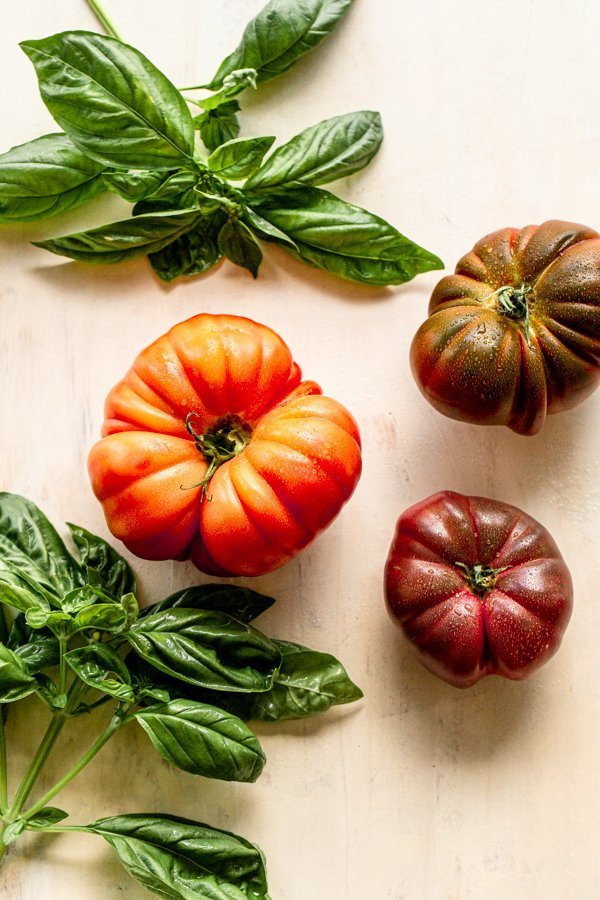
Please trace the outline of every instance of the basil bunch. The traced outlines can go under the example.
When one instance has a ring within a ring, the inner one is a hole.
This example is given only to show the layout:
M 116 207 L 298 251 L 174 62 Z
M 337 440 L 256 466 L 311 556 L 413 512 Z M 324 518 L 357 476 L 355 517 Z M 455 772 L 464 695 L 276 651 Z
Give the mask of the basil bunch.
M 42 98 L 62 131 L 23 144 L 0 156 L 0 222 L 37 220 L 73 209 L 109 189 L 134 205 L 133 217 L 93 229 L 35 243 L 54 253 L 90 263 L 115 263 L 145 255 L 160 278 L 166 281 L 207 272 L 223 257 L 257 275 L 263 257 L 259 241 L 273 242 L 299 259 L 342 278 L 373 285 L 399 284 L 443 264 L 437 257 L 410 241 L 383 219 L 332 194 L 321 186 L 365 168 L 377 152 L 383 139 L 380 115 L 365 110 L 328 119 L 305 130 L 269 154 L 275 137 L 239 138 L 239 95 L 288 70 L 301 57 L 328 36 L 351 5 L 352 0 L 272 0 L 246 28 L 240 44 L 206 85 L 178 90 L 144 55 L 115 37 L 74 30 L 20 45 L 35 66 Z M 188 93 L 201 89 L 212 92 L 198 99 Z M 192 117 L 190 105 L 201 111 Z
M 225 584 L 195 586 L 178 592 L 141 612 L 137 606 L 135 577 L 127 562 L 106 542 L 74 524 L 69 526 L 80 559 L 73 557 L 49 521 L 31 501 L 3 492 L 0 501 L 0 854 L 26 830 L 53 832 L 82 831 L 104 837 L 131 875 L 154 893 L 175 898 L 267 898 L 265 862 L 259 847 L 234 834 L 169 815 L 135 814 L 105 818 L 87 825 L 61 825 L 68 813 L 48 804 L 95 756 L 116 732 L 130 722 L 141 726 L 161 758 L 187 772 L 230 781 L 254 782 L 264 769 L 265 755 L 255 735 L 245 723 L 250 719 L 279 720 L 313 715 L 363 696 L 334 657 L 294 644 L 270 639 L 249 624 L 275 601 L 249 589 Z M 51 715 L 45 734 L 11 803 L 8 798 L 5 722 L 10 704 L 34 694 Z M 73 717 L 88 714 L 107 703 L 113 705 L 110 721 L 74 767 L 29 807 L 27 800 L 64 726 Z

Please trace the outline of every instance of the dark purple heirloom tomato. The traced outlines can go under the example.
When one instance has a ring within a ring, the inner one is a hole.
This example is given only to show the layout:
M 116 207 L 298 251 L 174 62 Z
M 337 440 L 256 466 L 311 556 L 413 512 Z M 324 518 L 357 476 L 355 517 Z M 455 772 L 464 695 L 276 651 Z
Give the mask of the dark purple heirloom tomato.
M 522 229 L 506 228 L 484 237 L 457 265 L 455 274 L 444 277 L 433 291 L 428 317 L 416 334 L 411 347 L 411 365 L 417 384 L 428 401 L 439 411 L 452 418 L 475 424 L 504 425 L 521 434 L 532 435 L 541 429 L 547 414 L 568 410 L 582 402 L 600 384 L 600 235 L 588 227 L 567 222 L 551 221 Z
M 524 679 L 556 652 L 572 612 L 573 593 L 571 575 L 551 535 L 540 523 L 514 506 L 494 500 L 446 491 L 435 494 L 408 509 L 398 520 L 385 571 L 386 602 L 391 618 L 399 625 L 423 664 L 449 684 L 467 688 L 486 675 L 494 674 L 517 680 Z

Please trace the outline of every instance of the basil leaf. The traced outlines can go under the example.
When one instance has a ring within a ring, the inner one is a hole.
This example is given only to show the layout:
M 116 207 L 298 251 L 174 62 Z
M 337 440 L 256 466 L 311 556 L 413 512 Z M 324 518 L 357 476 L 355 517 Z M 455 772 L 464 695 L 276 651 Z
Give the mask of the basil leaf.
M 241 622 L 248 623 L 259 616 L 275 603 L 274 599 L 247 588 L 236 585 L 215 583 L 195 586 L 181 590 L 169 596 L 163 600 L 144 609 L 140 615 L 142 617 L 169 609 L 179 608 L 212 610 L 225 613 Z
M 115 651 L 106 644 L 97 643 L 67 651 L 64 659 L 80 679 L 91 687 L 108 694 L 122 701 L 131 702 L 135 701 L 135 692 L 131 684 L 131 677 L 127 666 Z
M 16 146 L 0 156 L 0 222 L 23 221 L 33 221 L 66 212 L 94 198 L 105 190 L 101 174 L 104 167 L 75 146 L 65 134 L 48 134 L 27 143 Z
M 268 690 L 280 661 L 280 652 L 274 643 L 253 628 L 222 613 L 212 611 L 174 608 L 140 618 L 125 636 L 135 652 L 154 667 L 176 678 L 201 687 L 244 692 Z
M 282 654 L 280 669 L 275 673 L 272 686 L 268 691 L 259 693 L 238 694 L 201 689 L 167 680 L 165 686 L 172 696 L 190 699 L 205 703 L 214 704 L 245 721 L 257 720 L 280 721 L 303 718 L 324 713 L 333 706 L 354 702 L 363 696 L 361 691 L 350 679 L 342 664 L 330 654 L 318 652 L 294 643 L 275 640 Z
M 61 611 L 45 610 L 32 607 L 26 610 L 25 615 L 26 622 L 31 628 L 36 629 L 49 628 L 54 632 L 56 630 L 66 633 L 72 631 L 71 625 L 73 621 L 70 615 Z
M 173 168 L 184 163 L 194 155 L 194 130 L 191 115 L 181 95 L 166 77 L 140 52 L 114 38 L 83 31 L 70 31 L 39 40 L 25 41 L 20 46 L 35 66 L 42 98 L 54 118 L 75 143 L 92 157 L 107 165 L 128 168 Z
M 242 721 L 218 708 L 189 700 L 181 699 L 161 705 L 148 707 L 135 712 L 134 716 L 147 733 L 156 750 L 166 761 L 183 770 L 206 777 L 239 782 L 254 782 L 262 772 L 265 762 L 265 756 L 255 735 Z
M 218 244 L 218 235 L 224 221 L 224 215 L 218 211 L 210 216 L 201 216 L 193 229 L 175 240 L 159 251 L 149 255 L 150 262 L 157 275 L 165 282 L 169 282 L 182 275 L 191 276 L 203 274 L 213 267 L 222 257 Z
M 103 180 L 107 188 L 112 192 L 132 203 L 143 200 L 150 196 L 171 176 L 172 172 L 145 170 L 134 170 L 124 171 L 115 170 L 103 172 Z
M 0 569 L 8 570 L 30 580 L 60 597 L 65 592 L 84 583 L 82 570 L 70 554 L 55 529 L 35 504 L 20 496 L 4 492 L 0 494 Z
M 16 655 L 20 658 L 29 674 L 33 675 L 46 668 L 58 665 L 60 657 L 59 643 L 56 637 L 52 634 L 31 630 L 31 636 L 28 642 L 15 647 L 11 647 Z
M 191 900 L 202 898 L 210 900 L 268 900 L 268 890 L 263 856 L 259 848 L 242 838 L 231 833 L 173 816 L 146 814 L 131 814 L 102 819 L 88 826 L 88 830 L 101 836 L 113 847 L 121 862 L 135 880 L 161 896 Z
M 269 222 L 248 206 L 242 214 L 243 221 L 257 234 L 264 240 L 282 245 L 297 251 L 298 248 L 295 242 L 287 235 Z
M 249 718 L 277 721 L 313 716 L 324 712 L 334 705 L 354 702 L 363 696 L 362 692 L 349 678 L 342 664 L 334 657 L 329 654 L 311 650 L 298 644 L 277 640 L 276 643 L 282 654 L 281 666 L 275 676 L 272 688 L 267 692 L 253 697 Z
M 238 220 L 229 219 L 223 226 L 219 233 L 218 244 L 220 252 L 232 262 L 237 265 L 250 271 L 253 277 L 256 278 L 263 257 L 262 252 L 251 231 L 244 223 Z
M 257 73 L 255 69 L 249 68 L 234 71 L 224 79 L 222 89 L 217 92 L 212 94 L 207 97 L 196 101 L 200 107 L 206 111 L 213 110 L 223 106 L 248 87 L 256 88 L 257 84 Z
M 24 613 L 31 609 L 42 610 L 49 611 L 49 605 L 43 596 L 17 583 L 17 576 L 12 576 L 11 573 L 0 571 L 0 602 L 13 607 Z
M 273 144 L 275 136 L 254 138 L 240 138 L 229 141 L 221 145 L 208 157 L 207 166 L 211 171 L 228 180 L 241 180 L 258 169 L 264 156 Z
M 27 820 L 24 818 L 19 818 L 8 824 L 3 831 L 2 840 L 4 844 L 8 846 L 16 840 L 23 832 L 27 826 Z
M 36 685 L 36 693 L 48 706 L 52 710 L 64 709 L 67 702 L 67 697 L 66 693 L 60 693 L 58 688 L 54 681 L 46 675 L 39 672 L 36 676 L 37 687 Z
M 234 100 L 222 104 L 215 109 L 208 110 L 194 117 L 195 128 L 199 131 L 203 143 L 210 152 L 222 144 L 237 137 L 240 131 L 240 125 L 236 114 L 240 109 L 239 103 Z
M 35 691 L 37 687 L 37 681 L 28 673 L 25 663 L 11 650 L 5 644 L 0 644 L 0 702 L 5 703 L 17 701 L 27 696 Z
M 158 251 L 181 235 L 193 228 L 199 216 L 197 209 L 184 211 L 163 212 L 141 215 L 87 231 L 39 242 L 32 242 L 37 246 L 59 255 L 90 263 L 104 263 L 113 264 Z
M 251 68 L 257 70 L 257 82 L 263 83 L 289 69 L 295 62 L 329 35 L 352 4 L 352 0 L 271 0 L 246 27 L 240 44 L 233 53 L 224 60 L 208 87 L 211 91 L 221 88 L 227 76 L 238 69 Z
M 49 807 L 44 807 L 27 821 L 28 827 L 33 827 L 44 828 L 58 823 L 68 817 L 68 813 L 58 808 L 47 806 Z
M 91 533 L 84 528 L 67 522 L 74 543 L 80 554 L 83 565 L 98 574 L 102 587 L 110 594 L 118 599 L 125 594 L 136 592 L 136 578 L 128 562 L 105 540 Z
M 246 188 L 271 188 L 296 182 L 312 185 L 324 184 L 352 174 L 368 165 L 379 149 L 383 139 L 383 129 L 379 112 L 362 111 L 327 119 L 305 130 L 274 151 L 262 168 L 252 176 L 246 184 Z
M 98 602 L 98 598 L 97 588 L 88 584 L 82 588 L 78 588 L 67 593 L 63 598 L 61 604 L 61 608 L 65 613 L 76 614 L 81 610 Z
M 121 631 L 124 627 L 126 623 L 127 617 L 125 610 L 120 604 L 112 603 L 101 603 L 84 608 L 76 616 L 74 622 L 75 629 L 80 630 L 91 628 L 110 632 L 112 633 Z
M 248 195 L 248 202 L 260 215 L 292 237 L 298 247 L 298 256 L 316 266 L 328 270 L 340 277 L 369 284 L 397 284 L 409 280 L 419 273 L 444 267 L 437 257 L 415 244 L 378 216 L 351 204 L 322 189 L 307 186 L 298 188 L 280 189 L 262 195 Z
M 127 628 L 136 621 L 139 615 L 139 606 L 136 598 L 133 593 L 129 593 L 122 595 L 120 602 L 125 614 L 126 619 L 124 627 Z

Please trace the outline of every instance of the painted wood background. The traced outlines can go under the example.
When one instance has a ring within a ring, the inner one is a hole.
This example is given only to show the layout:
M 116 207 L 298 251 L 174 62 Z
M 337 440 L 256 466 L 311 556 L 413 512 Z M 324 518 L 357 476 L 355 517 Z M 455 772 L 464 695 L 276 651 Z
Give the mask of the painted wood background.
M 1 487 L 29 495 L 58 523 L 69 519 L 107 536 L 101 512 L 87 484 L 85 457 L 99 431 L 104 396 L 142 347 L 178 321 L 202 311 L 246 314 L 275 328 L 287 340 L 306 374 L 353 410 L 364 436 L 364 475 L 353 499 L 330 530 L 295 562 L 253 584 L 280 599 L 263 621 L 268 632 L 340 655 L 365 693 L 365 701 L 312 722 L 257 727 L 268 756 L 267 769 L 257 785 L 224 785 L 177 772 L 158 760 L 143 733 L 123 732 L 59 801 L 79 822 L 122 811 L 169 811 L 233 830 L 258 842 L 267 853 L 272 896 L 278 900 L 557 900 L 600 897 L 598 841 L 600 711 L 598 570 L 600 392 L 579 409 L 550 420 L 537 438 L 452 423 L 423 402 L 410 376 L 407 353 L 438 275 L 434 273 L 399 289 L 370 290 L 333 280 L 269 250 L 258 281 L 226 264 L 209 276 L 167 288 L 155 279 L 144 261 L 106 269 L 70 264 L 30 246 L 26 241 L 110 220 L 122 205 L 115 197 L 50 224 L 5 228 L 0 232 Z M 560 217 L 600 227 L 600 74 L 600 9 L 593 0 L 422 1 L 358 0 L 347 20 L 327 45 L 245 103 L 243 131 L 288 137 L 310 124 L 351 109 L 379 108 L 387 131 L 384 148 L 370 169 L 338 185 L 340 194 L 389 218 L 406 234 L 441 255 L 449 268 L 483 233 Z M 527 684 L 490 679 L 463 693 L 423 671 L 386 618 L 382 600 L 382 570 L 395 519 L 406 506 L 442 487 L 489 495 L 521 506 L 551 529 L 573 571 L 577 598 L 573 618 L 559 655 Z M 242 25 L 262 6 L 262 0 L 172 0 L 168 3 L 106 0 L 126 37 L 181 85 L 205 80 L 238 41 Z M 83 836 L 23 840 L 9 856 L 0 877 L 0 891 L 7 900 L 139 898 L 148 895 L 125 874 L 101 840 Z M 67 29 L 96 27 L 83 1 L 5 3 L 0 40 L 2 148 L 54 129 L 36 90 L 34 71 L 16 43 Z M 146 602 L 200 579 L 191 565 L 138 562 Z M 34 701 L 13 718 L 21 736 L 12 743 L 11 762 L 23 768 L 41 728 Z M 80 754 L 82 742 L 92 742 L 93 722 L 82 720 L 62 744 L 47 778 Z

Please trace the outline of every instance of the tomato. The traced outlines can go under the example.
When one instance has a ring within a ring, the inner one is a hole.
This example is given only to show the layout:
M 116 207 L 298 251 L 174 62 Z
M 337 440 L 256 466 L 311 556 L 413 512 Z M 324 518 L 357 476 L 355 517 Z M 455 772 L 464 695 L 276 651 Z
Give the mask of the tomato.
M 496 674 L 511 679 L 523 679 L 544 663 L 556 652 L 571 614 L 573 596 L 571 575 L 551 535 L 539 522 L 517 508 L 498 501 L 446 491 L 434 495 L 405 511 L 398 521 L 385 572 L 386 601 L 390 616 L 400 627 L 423 664 L 447 682 L 458 687 L 469 687 L 485 675 Z
M 107 397 L 102 439 L 90 450 L 89 469 L 93 490 L 103 505 L 109 529 L 134 553 L 146 559 L 191 559 L 199 569 L 214 575 L 260 575 L 283 565 L 330 523 L 353 492 L 361 471 L 360 437 L 354 418 L 336 401 L 323 396 L 317 383 L 301 380 L 301 371 L 283 340 L 269 328 L 238 316 L 203 314 L 179 324 L 140 353 L 124 379 L 113 388 Z
M 542 428 L 546 415 L 573 408 L 587 398 L 600 382 L 600 234 L 586 226 L 551 220 L 538 227 L 504 228 L 482 239 L 458 263 L 455 274 L 443 278 L 432 293 L 428 318 L 414 337 L 411 350 L 411 365 L 416 381 L 428 401 L 446 416 L 475 424 L 504 425 L 521 434 L 532 435 Z

